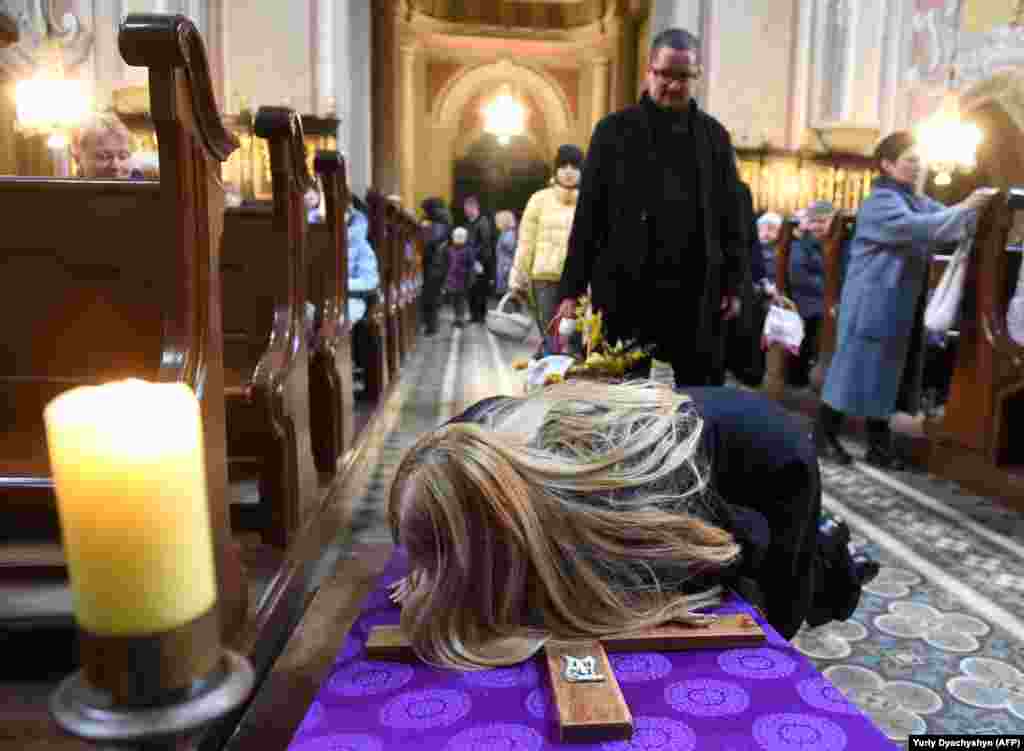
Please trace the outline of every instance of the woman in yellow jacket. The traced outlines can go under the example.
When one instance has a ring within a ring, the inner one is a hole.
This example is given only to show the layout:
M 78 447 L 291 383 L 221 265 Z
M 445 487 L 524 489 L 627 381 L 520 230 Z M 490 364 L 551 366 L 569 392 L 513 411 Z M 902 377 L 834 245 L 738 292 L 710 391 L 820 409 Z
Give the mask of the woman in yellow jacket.
M 574 145 L 564 144 L 558 148 L 554 166 L 555 173 L 552 185 L 533 194 L 527 204 L 520 223 L 517 249 L 509 280 L 509 292 L 521 299 L 526 297 L 531 285 L 537 305 L 538 322 L 543 337 L 537 356 L 559 351 L 557 331 L 548 336 L 545 332 L 558 307 L 558 286 L 567 253 L 568 241 L 577 202 L 579 182 L 584 158 L 582 151 Z

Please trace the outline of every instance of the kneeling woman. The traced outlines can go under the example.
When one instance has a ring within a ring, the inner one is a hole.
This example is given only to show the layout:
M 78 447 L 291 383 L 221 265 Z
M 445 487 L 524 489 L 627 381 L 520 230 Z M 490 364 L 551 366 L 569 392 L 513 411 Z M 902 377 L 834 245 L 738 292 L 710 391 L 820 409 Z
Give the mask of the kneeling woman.
M 469 669 L 517 663 L 539 650 L 547 638 L 597 637 L 672 621 L 702 623 L 709 617 L 694 611 L 719 603 L 726 588 L 734 590 L 762 609 L 768 622 L 788 640 L 805 621 L 812 626 L 849 617 L 856 607 L 864 580 L 878 572 L 874 562 L 849 557 L 849 531 L 843 524 L 821 523 L 819 468 L 809 428 L 766 398 L 730 388 L 694 388 L 682 393 L 652 382 L 612 385 L 570 380 L 521 398 L 494 397 L 478 403 L 447 424 L 419 439 L 402 459 L 389 495 L 388 516 L 395 541 L 409 553 L 410 575 L 396 586 L 403 628 L 421 659 L 439 666 Z

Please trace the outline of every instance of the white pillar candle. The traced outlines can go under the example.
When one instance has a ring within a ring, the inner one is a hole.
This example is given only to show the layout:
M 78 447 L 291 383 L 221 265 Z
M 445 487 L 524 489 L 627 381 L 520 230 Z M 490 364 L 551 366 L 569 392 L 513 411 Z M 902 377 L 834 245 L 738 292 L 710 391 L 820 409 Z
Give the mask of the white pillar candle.
M 49 453 L 55 484 L 63 543 L 68 566 L 75 615 L 80 627 L 99 635 L 139 635 L 160 633 L 181 626 L 208 611 L 217 600 L 213 546 L 206 488 L 200 409 L 196 396 L 186 384 L 158 384 L 130 380 L 69 390 L 50 402 L 44 412 Z

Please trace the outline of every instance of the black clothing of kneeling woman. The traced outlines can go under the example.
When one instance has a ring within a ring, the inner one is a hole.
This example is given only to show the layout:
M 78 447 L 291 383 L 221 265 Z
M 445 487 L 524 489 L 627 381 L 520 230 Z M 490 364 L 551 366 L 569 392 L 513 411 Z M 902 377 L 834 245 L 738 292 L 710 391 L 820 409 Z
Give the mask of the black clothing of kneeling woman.
M 845 524 L 822 513 L 819 465 L 809 426 L 773 401 L 754 393 L 725 387 L 676 389 L 691 399 L 678 408 L 704 420 L 697 453 L 706 465 L 709 489 L 686 510 L 732 533 L 743 549 L 739 560 L 724 569 L 688 577 L 676 591 L 696 592 L 716 583 L 728 586 L 760 609 L 773 627 L 786 639 L 792 638 L 804 623 L 811 627 L 851 617 L 859 601 L 862 586 L 879 572 L 877 564 L 863 556 L 851 556 L 848 549 L 849 531 Z M 519 401 L 511 397 L 491 397 L 472 406 L 449 423 L 473 422 L 486 425 L 495 414 Z M 671 584 L 673 564 L 668 560 L 661 565 L 648 566 L 663 584 Z

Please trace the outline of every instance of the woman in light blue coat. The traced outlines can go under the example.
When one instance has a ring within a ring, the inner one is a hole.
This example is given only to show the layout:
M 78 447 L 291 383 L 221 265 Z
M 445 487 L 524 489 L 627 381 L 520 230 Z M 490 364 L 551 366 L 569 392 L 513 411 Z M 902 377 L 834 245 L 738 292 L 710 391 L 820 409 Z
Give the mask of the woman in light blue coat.
M 353 206 L 346 213 L 348 248 L 349 291 L 348 310 L 350 319 L 353 324 L 358 323 L 365 316 L 367 305 L 364 294 L 378 289 L 380 280 L 376 255 L 367 238 L 368 228 L 368 221 L 365 214 Z
M 860 208 L 841 297 L 836 346 L 823 391 L 816 430 L 819 455 L 847 465 L 853 460 L 836 439 L 845 414 L 866 417 L 869 446 L 865 460 L 881 468 L 903 469 L 903 462 L 892 453 L 888 422 L 896 407 L 915 412 L 920 371 L 914 351 L 920 349 L 927 278 L 931 257 L 937 245 L 957 242 L 976 220 L 978 211 L 991 196 L 980 190 L 952 208 L 914 192 L 922 167 L 911 133 L 899 130 L 881 141 L 874 154 L 882 174 L 873 184 L 871 193 Z

